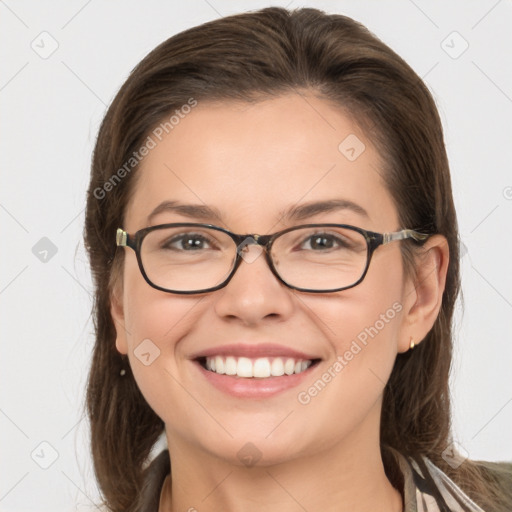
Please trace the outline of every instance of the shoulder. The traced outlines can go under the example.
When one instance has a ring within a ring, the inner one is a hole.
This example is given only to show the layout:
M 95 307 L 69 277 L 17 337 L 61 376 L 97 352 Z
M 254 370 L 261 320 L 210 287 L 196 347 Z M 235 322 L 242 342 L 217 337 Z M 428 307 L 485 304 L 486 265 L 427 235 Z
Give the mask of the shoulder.
M 154 512 L 158 511 L 161 491 L 164 481 L 170 470 L 170 459 L 168 449 L 164 449 L 156 456 L 145 470 L 143 484 L 142 488 L 135 511 L 138 512 Z
M 404 512 L 483 512 L 485 511 L 461 490 L 441 469 L 436 466 L 425 456 L 415 457 L 407 457 L 392 448 L 391 451 L 397 461 L 404 480 Z

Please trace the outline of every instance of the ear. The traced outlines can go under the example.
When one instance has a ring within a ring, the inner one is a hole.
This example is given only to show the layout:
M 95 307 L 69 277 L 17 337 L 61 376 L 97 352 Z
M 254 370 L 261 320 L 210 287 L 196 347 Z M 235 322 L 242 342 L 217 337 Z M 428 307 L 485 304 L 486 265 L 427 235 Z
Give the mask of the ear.
M 110 310 L 116 331 L 116 347 L 119 353 L 127 355 L 128 351 L 127 334 L 125 326 L 124 308 L 123 303 L 121 286 L 117 284 L 114 286 L 110 296 Z
M 411 337 L 416 345 L 420 343 L 432 328 L 441 308 L 449 260 L 449 249 L 447 239 L 441 235 L 432 235 L 414 257 L 416 270 L 406 282 L 404 289 L 404 308 L 403 325 L 399 341 L 399 352 L 406 352 L 410 347 Z

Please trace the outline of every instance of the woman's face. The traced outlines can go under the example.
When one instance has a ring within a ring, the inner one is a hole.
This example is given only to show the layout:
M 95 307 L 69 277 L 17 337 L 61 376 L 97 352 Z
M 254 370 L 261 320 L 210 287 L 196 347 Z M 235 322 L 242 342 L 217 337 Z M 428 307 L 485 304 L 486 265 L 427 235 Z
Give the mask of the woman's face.
M 190 450 L 239 464 L 274 463 L 318 453 L 340 445 L 353 446 L 377 441 L 382 394 L 398 352 L 407 350 L 412 332 L 404 314 L 415 300 L 414 287 L 405 280 L 399 241 L 378 248 L 363 282 L 353 288 L 333 293 L 306 293 L 287 288 L 272 273 L 257 246 L 251 244 L 244 260 L 227 286 L 217 291 L 186 296 L 162 292 L 149 286 L 139 271 L 134 250 L 126 249 L 122 291 L 112 308 L 118 334 L 116 348 L 128 356 L 136 381 L 149 404 L 165 423 L 170 451 Z M 400 229 L 396 209 L 382 179 L 382 159 L 368 139 L 346 116 L 326 102 L 312 96 L 288 95 L 255 104 L 201 102 L 159 139 L 136 172 L 140 174 L 122 226 L 129 234 L 147 226 L 179 222 L 213 223 L 239 234 L 270 234 L 294 225 L 313 223 L 343 223 L 382 233 Z M 276 371 L 296 363 L 312 360 L 316 362 L 298 374 L 266 377 L 242 377 L 216 374 L 202 366 L 203 356 L 220 357 L 242 366 L 260 359 L 261 368 L 274 365 Z M 286 218 L 279 213 L 298 206 L 328 200 L 343 200 L 358 206 L 317 212 L 299 219 Z M 181 205 L 205 205 L 217 211 L 222 218 L 191 216 L 167 208 L 148 218 L 161 203 L 171 201 Z

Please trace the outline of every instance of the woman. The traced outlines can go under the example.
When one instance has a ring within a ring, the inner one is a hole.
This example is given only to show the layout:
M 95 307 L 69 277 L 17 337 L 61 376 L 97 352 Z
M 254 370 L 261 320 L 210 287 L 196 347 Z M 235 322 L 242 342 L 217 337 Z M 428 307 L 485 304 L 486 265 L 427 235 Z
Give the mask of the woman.
M 465 460 L 451 441 L 448 380 L 451 357 L 451 318 L 459 287 L 458 232 L 441 125 L 432 97 L 422 81 L 399 56 L 352 19 L 311 9 L 270 8 L 220 19 L 180 33 L 160 45 L 136 67 L 107 112 L 97 140 L 88 197 L 85 236 L 95 282 L 96 345 L 88 385 L 88 401 L 95 471 L 108 508 L 113 511 L 252 510 L 506 511 L 512 507 L 512 470 L 504 465 Z M 168 447 L 152 460 L 152 448 L 163 433 Z

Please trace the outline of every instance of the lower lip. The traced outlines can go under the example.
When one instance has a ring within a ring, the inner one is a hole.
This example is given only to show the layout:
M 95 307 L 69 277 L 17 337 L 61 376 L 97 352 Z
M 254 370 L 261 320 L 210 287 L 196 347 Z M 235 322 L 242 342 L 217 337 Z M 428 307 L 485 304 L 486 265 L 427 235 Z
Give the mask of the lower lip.
M 205 369 L 199 362 L 193 361 L 207 380 L 215 387 L 221 391 L 232 396 L 240 398 L 267 398 L 273 396 L 297 386 L 310 376 L 318 364 L 314 364 L 304 371 L 298 374 L 289 375 L 285 375 L 277 377 L 259 378 L 246 378 L 219 374 Z

